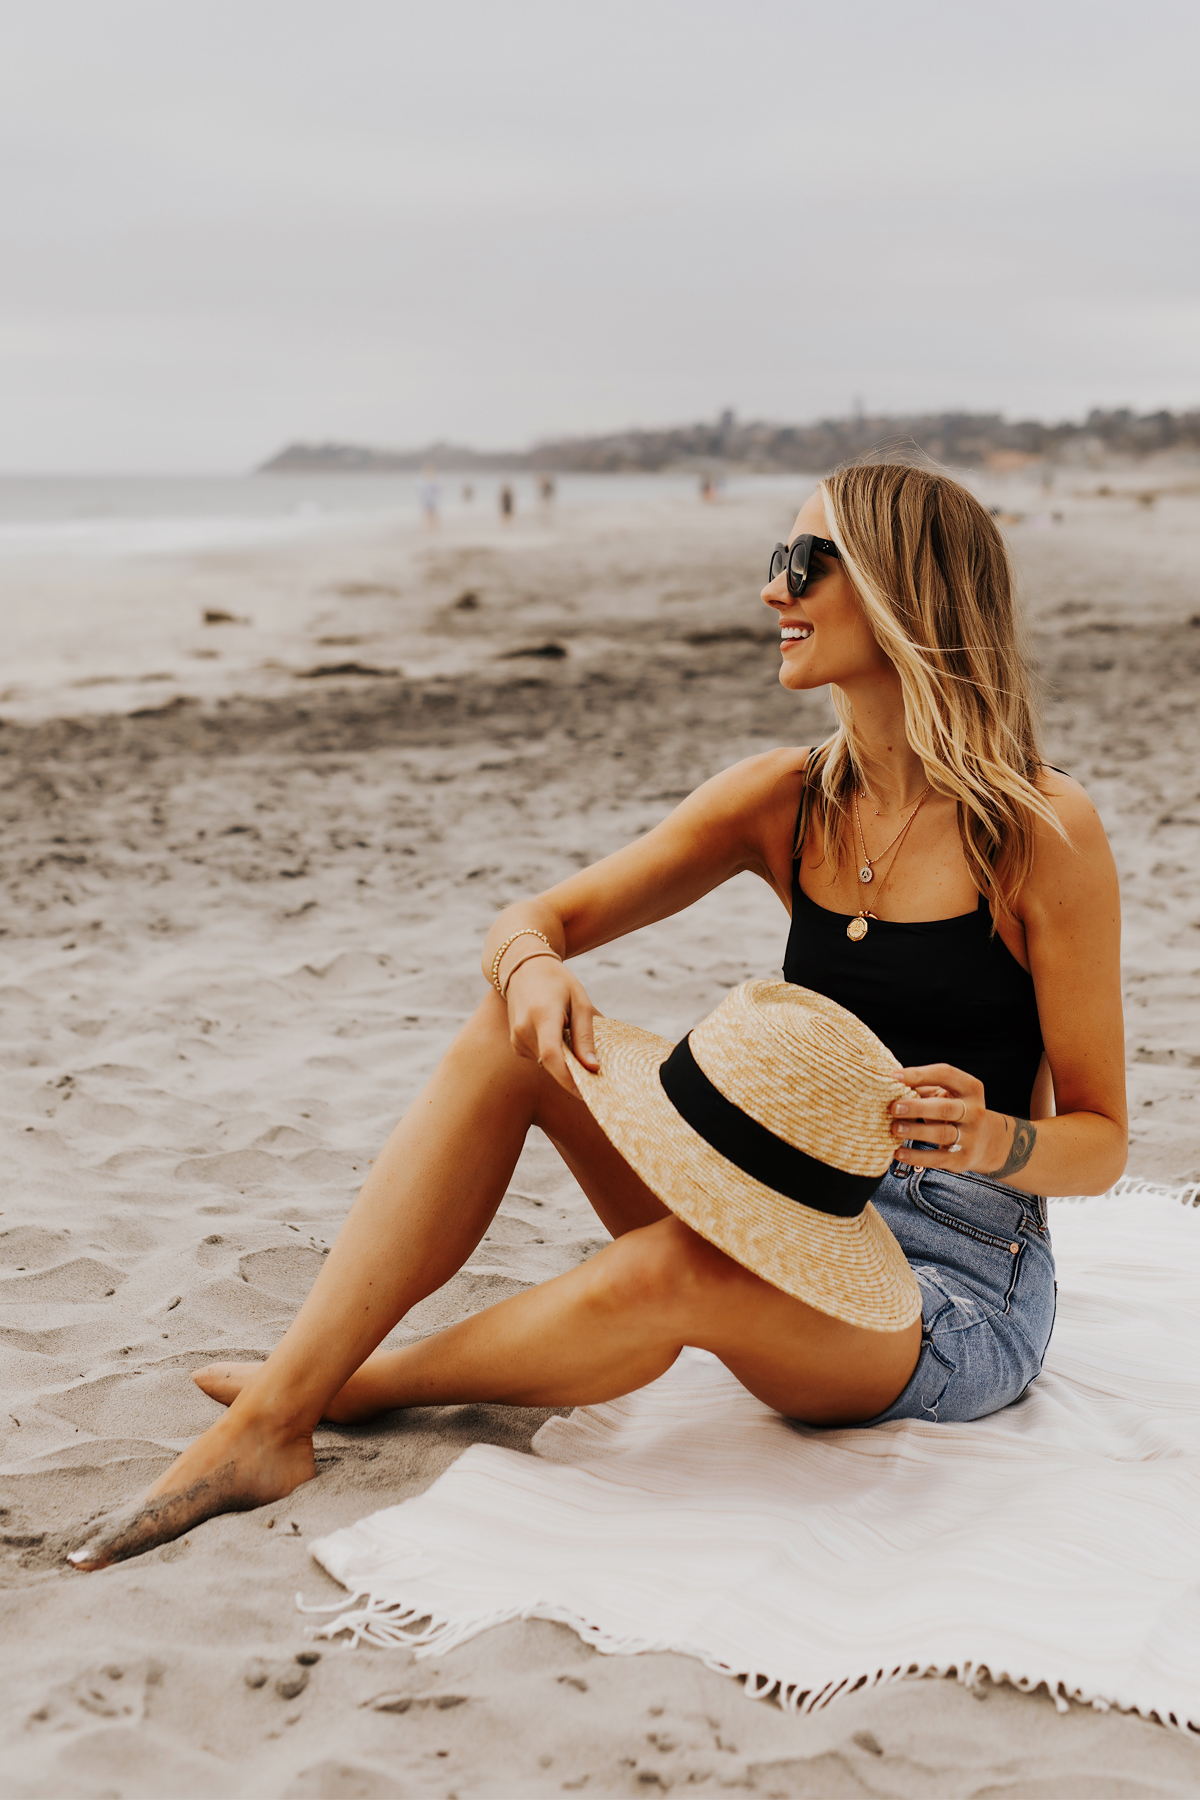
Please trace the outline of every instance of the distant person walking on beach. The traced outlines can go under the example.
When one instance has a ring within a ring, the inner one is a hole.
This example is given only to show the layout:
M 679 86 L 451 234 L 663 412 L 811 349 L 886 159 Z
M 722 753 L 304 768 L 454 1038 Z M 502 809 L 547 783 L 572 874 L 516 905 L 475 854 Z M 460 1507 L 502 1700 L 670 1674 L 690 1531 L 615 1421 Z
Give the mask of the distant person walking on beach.
M 501 518 L 504 523 L 510 523 L 514 514 L 515 504 L 513 489 L 507 484 L 503 484 L 499 491 L 499 507 Z
M 174 1462 L 137 1507 L 93 1526 L 74 1563 L 93 1569 L 179 1536 L 214 1513 L 277 1501 L 316 1474 L 312 1434 L 322 1418 L 345 1424 L 397 1408 L 489 1401 L 552 1409 L 606 1401 L 654 1381 L 688 1345 L 710 1350 L 766 1406 L 810 1426 L 976 1420 L 1011 1404 L 1039 1374 L 1052 1328 L 1056 1292 L 1045 1196 L 1103 1192 L 1124 1170 L 1127 1142 L 1117 874 L 1098 816 L 1080 785 L 1041 759 L 1005 544 L 988 512 L 957 482 L 919 469 L 877 463 L 839 470 L 821 482 L 773 553 L 761 598 L 779 625 L 780 684 L 797 695 L 828 690 L 839 724 L 823 743 L 757 753 L 705 783 L 638 841 L 499 914 L 481 950 L 487 994 L 379 1155 L 297 1317 L 266 1363 L 214 1363 L 194 1379 L 229 1410 Z M 675 913 L 745 870 L 763 880 L 790 914 L 782 983 L 746 983 L 677 1046 L 598 1014 L 570 959 Z M 557 1148 L 613 1239 L 581 1265 L 397 1349 L 378 1349 L 397 1321 L 456 1275 L 488 1231 L 532 1125 Z M 809 1019 L 798 1040 L 777 1022 Z
M 436 471 L 427 465 L 423 470 L 418 486 L 418 497 L 426 525 L 431 528 L 436 527 L 439 521 L 440 485 L 436 478 Z

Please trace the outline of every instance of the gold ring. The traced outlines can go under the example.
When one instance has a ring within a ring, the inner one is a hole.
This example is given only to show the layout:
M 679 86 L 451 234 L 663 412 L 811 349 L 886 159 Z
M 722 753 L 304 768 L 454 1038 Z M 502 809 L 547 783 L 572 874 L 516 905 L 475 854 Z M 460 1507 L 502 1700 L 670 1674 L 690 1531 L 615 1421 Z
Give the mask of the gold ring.
M 956 1124 L 956 1139 L 947 1149 L 947 1154 L 959 1152 L 962 1147 L 960 1125 Z

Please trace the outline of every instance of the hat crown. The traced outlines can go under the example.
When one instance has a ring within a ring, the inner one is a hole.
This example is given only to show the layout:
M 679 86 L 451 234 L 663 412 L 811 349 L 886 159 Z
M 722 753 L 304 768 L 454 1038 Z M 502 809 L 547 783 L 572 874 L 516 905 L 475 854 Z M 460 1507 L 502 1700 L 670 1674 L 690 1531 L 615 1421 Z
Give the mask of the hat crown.
M 851 1012 L 826 996 L 787 982 L 747 981 L 736 988 L 690 1033 L 689 1044 L 696 1063 L 723 1095 L 778 1138 L 822 1162 L 857 1175 L 883 1175 L 897 1148 L 887 1107 L 909 1091 L 899 1079 L 897 1062 L 878 1037 Z

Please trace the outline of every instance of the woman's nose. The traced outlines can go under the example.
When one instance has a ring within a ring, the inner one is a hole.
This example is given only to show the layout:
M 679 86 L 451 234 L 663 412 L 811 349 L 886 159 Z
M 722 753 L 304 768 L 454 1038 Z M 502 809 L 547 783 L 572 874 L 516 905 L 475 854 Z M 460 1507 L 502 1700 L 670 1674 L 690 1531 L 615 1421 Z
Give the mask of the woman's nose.
M 764 603 L 770 606 L 781 609 L 787 606 L 789 602 L 789 597 L 786 590 L 785 578 L 782 574 L 761 590 L 761 597 Z

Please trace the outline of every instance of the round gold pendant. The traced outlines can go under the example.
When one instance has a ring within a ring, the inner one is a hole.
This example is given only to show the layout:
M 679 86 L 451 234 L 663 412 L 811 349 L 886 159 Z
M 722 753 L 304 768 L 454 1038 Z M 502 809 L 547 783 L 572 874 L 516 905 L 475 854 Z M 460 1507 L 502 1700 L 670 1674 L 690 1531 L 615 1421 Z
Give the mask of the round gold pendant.
M 873 871 L 869 864 L 863 866 L 858 873 L 858 878 L 861 884 L 869 884 L 873 879 Z
M 867 935 L 868 925 L 865 917 L 857 916 L 848 923 L 846 930 L 847 937 L 854 942 L 858 942 Z

